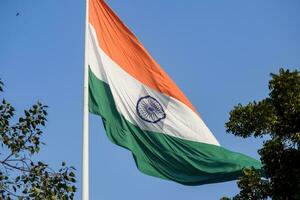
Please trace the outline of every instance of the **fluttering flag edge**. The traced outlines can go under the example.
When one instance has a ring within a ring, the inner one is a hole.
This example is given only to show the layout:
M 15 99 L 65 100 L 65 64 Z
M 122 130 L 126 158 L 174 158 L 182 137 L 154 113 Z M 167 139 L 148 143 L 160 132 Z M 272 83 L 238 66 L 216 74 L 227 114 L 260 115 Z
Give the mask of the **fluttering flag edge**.
M 142 172 L 148 175 L 174 181 L 186 185 L 197 185 L 227 181 L 234 180 L 243 174 L 241 169 L 253 167 L 260 170 L 262 166 L 260 162 L 252 158 L 242 154 L 230 151 L 222 147 L 204 143 L 191 141 L 164 134 L 142 130 L 137 126 L 127 121 L 117 110 L 112 93 L 108 84 L 100 80 L 89 69 L 89 111 L 94 114 L 101 116 L 108 137 L 112 142 L 129 150 L 132 152 L 137 168 Z

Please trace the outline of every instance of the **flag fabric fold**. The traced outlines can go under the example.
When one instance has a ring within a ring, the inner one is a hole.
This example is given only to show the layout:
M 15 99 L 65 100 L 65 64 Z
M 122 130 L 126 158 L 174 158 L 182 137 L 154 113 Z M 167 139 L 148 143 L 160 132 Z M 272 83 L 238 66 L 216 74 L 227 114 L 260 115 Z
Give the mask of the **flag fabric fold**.
M 261 165 L 259 161 L 242 154 L 230 151 L 220 146 L 217 140 L 205 124 L 193 106 L 183 93 L 150 55 L 134 35 L 107 5 L 103 0 L 90 0 L 89 7 L 89 28 L 86 36 L 87 48 L 87 58 L 89 66 L 89 109 L 91 113 L 101 116 L 109 139 L 114 143 L 131 151 L 137 166 L 139 170 L 146 174 L 188 185 L 196 185 L 233 180 L 240 176 L 244 167 L 252 167 L 260 169 Z

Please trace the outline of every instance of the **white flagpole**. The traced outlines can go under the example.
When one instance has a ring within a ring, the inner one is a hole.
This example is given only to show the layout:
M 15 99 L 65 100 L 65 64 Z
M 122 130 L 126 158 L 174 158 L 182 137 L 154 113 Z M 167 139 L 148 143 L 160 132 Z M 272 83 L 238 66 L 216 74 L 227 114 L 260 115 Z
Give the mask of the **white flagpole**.
M 89 116 L 88 103 L 89 90 L 88 85 L 89 79 L 88 75 L 89 71 L 87 57 L 87 42 L 88 32 L 89 4 L 89 0 L 86 0 L 86 8 L 85 23 L 84 54 L 84 87 L 83 116 L 83 132 L 82 153 L 82 200 L 89 200 L 89 119 L 88 114 Z

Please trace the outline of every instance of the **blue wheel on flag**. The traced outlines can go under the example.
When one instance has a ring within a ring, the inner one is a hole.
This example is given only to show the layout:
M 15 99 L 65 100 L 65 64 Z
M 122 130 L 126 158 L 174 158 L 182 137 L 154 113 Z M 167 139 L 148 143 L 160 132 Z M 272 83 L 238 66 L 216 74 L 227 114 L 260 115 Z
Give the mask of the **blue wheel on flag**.
M 138 101 L 136 106 L 136 110 L 139 117 L 143 120 L 150 123 L 156 123 L 165 118 L 166 118 L 166 115 L 162 106 L 155 98 L 150 96 L 151 95 L 146 95 L 148 96 L 141 97 Z

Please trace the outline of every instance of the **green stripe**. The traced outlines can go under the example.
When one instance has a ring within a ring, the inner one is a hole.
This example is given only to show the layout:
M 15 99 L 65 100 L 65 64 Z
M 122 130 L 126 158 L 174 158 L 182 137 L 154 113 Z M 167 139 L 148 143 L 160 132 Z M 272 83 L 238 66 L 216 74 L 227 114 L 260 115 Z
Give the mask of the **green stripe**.
M 233 152 L 218 146 L 181 139 L 160 133 L 145 131 L 128 121 L 118 112 L 111 92 L 108 84 L 100 80 L 90 71 L 89 76 L 89 111 L 102 117 L 104 125 L 107 135 L 112 142 L 129 150 L 133 153 L 134 159 L 139 170 L 146 174 L 153 176 L 175 181 L 185 185 L 196 185 L 234 180 L 240 176 L 242 168 L 252 166 L 258 169 L 262 168 L 260 162 L 252 158 L 239 153 Z

